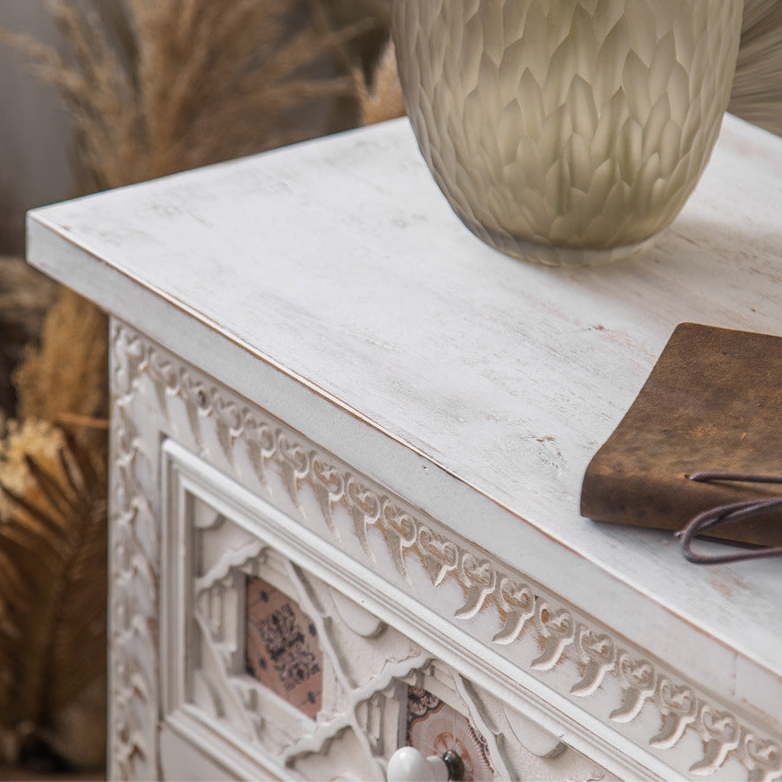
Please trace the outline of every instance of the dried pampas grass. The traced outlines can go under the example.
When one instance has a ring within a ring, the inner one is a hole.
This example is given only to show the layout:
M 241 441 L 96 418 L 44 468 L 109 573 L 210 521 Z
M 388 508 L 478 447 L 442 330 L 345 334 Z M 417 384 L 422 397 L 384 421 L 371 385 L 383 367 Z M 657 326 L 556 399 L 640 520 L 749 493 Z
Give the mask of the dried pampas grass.
M 14 378 L 18 395 L 18 415 L 21 420 L 34 419 L 58 423 L 80 417 L 88 419 L 105 419 L 108 413 L 107 364 L 107 318 L 102 312 L 70 290 L 63 288 L 47 316 L 42 332 L 40 349 L 28 351 L 27 359 L 16 372 Z M 85 428 L 80 438 L 87 441 L 96 437 L 94 428 Z
M 3 33 L 3 38 L 24 52 L 34 63 L 38 75 L 58 88 L 73 117 L 78 147 L 82 190 L 89 191 L 119 186 L 287 144 L 344 127 L 346 119 L 330 115 L 336 99 L 355 99 L 353 81 L 348 71 L 340 73 L 341 46 L 367 24 L 331 31 L 319 27 L 307 1 L 277 0 L 128 0 L 109 14 L 98 0 L 56 1 L 50 3 L 69 50 L 67 57 L 24 37 Z
M 742 34 L 736 73 L 733 85 L 729 111 L 774 133 L 782 135 L 782 2 L 778 0 L 745 0 Z

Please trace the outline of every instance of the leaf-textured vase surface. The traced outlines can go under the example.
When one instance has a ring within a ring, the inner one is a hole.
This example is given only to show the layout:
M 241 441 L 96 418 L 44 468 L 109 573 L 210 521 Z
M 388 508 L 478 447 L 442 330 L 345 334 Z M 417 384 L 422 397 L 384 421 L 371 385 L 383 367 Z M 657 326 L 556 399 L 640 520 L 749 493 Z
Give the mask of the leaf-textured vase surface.
M 741 29 L 743 0 L 394 0 L 393 30 L 405 102 L 421 151 L 437 182 L 461 220 L 485 242 L 512 255 L 549 264 L 575 265 L 605 262 L 632 254 L 673 221 L 696 185 L 710 157 L 730 95 Z

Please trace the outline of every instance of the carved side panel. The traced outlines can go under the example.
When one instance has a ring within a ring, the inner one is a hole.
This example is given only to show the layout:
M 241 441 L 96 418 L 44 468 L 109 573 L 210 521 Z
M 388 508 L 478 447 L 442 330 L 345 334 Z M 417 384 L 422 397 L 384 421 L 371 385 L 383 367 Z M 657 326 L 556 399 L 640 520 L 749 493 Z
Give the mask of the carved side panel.
M 147 343 L 138 335 L 113 323 L 111 361 L 111 391 L 112 397 L 110 499 L 110 590 L 109 619 L 110 651 L 109 772 L 112 779 L 155 779 L 160 777 L 157 737 L 158 701 L 158 609 L 159 541 L 156 438 L 147 442 L 139 428 L 140 418 L 137 414 L 141 369 L 147 359 Z
M 450 530 L 263 411 L 121 324 L 114 324 L 115 398 L 114 530 L 112 624 L 117 651 L 113 665 L 116 703 L 113 713 L 115 766 L 133 772 L 154 769 L 154 739 L 141 716 L 153 713 L 157 682 L 153 651 L 157 612 L 157 527 L 155 519 L 157 455 L 149 451 L 167 434 L 324 542 L 326 546 L 386 580 L 388 594 L 409 595 L 452 625 L 454 639 L 479 641 L 487 658 L 510 661 L 519 675 L 507 678 L 501 688 L 523 699 L 531 697 L 521 681 L 536 682 L 609 728 L 604 742 L 611 744 L 611 730 L 631 752 L 635 770 L 663 764 L 680 775 L 696 779 L 707 774 L 722 779 L 773 780 L 782 777 L 781 739 L 730 704 L 720 702 L 679 671 L 675 671 L 527 577 L 454 535 Z M 132 610 L 123 614 L 117 606 L 124 601 Z M 325 751 L 322 743 L 311 751 Z

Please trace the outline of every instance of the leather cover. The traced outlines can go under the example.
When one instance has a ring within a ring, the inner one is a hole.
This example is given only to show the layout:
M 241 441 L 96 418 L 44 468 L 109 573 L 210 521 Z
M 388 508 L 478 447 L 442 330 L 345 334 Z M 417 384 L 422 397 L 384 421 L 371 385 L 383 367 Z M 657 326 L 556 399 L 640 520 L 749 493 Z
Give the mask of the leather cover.
M 728 503 L 782 494 L 782 486 L 726 482 L 699 483 L 688 480 L 686 475 L 701 471 L 782 475 L 782 337 L 686 323 L 678 325 L 640 393 L 612 435 L 592 459 L 582 484 L 581 515 L 605 522 L 678 530 L 698 513 Z M 713 536 L 733 541 L 767 546 L 782 545 L 782 514 L 773 511 L 746 520 L 729 522 L 712 531 Z

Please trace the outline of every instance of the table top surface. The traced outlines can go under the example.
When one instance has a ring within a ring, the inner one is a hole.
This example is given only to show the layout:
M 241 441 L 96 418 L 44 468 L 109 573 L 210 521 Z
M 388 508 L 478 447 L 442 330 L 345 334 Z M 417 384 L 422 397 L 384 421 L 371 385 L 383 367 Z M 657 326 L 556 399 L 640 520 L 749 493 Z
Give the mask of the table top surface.
M 649 251 L 630 261 L 595 269 L 553 269 L 521 262 L 486 248 L 461 225 L 430 178 L 406 119 L 35 211 L 30 218 L 30 261 L 148 333 L 165 333 L 165 314 L 140 310 L 132 292 L 142 289 L 192 319 L 193 356 L 204 329 L 242 347 L 249 361 L 270 364 L 385 435 L 390 447 L 410 449 L 449 477 L 507 510 L 508 521 L 490 528 L 453 514 L 456 530 L 510 562 L 537 567 L 523 554 L 533 535 L 584 565 L 584 585 L 569 572 L 551 572 L 547 578 L 564 595 L 577 596 L 597 615 L 608 612 L 599 584 L 617 582 L 636 615 L 637 632 L 652 643 L 661 630 L 651 619 L 645 631 L 636 613 L 653 604 L 683 627 L 692 625 L 724 651 L 703 663 L 708 673 L 729 670 L 740 679 L 739 658 L 781 682 L 772 697 L 782 699 L 781 567 L 773 560 L 704 569 L 684 562 L 670 534 L 598 524 L 579 517 L 579 495 L 585 467 L 634 399 L 676 324 L 684 320 L 782 335 L 782 140 L 728 115 L 710 165 L 682 214 Z M 235 366 L 237 379 L 248 368 Z

